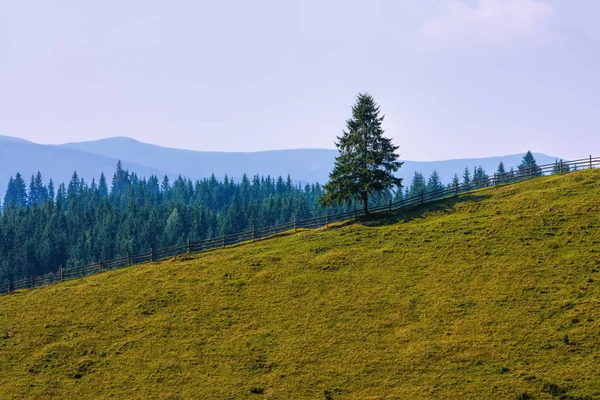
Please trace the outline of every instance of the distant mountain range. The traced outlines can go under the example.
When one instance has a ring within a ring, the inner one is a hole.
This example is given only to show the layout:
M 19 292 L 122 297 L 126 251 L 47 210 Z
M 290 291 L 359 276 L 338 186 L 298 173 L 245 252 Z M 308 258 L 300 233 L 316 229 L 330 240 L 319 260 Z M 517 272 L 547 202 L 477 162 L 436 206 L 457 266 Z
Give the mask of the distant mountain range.
M 50 177 L 56 182 L 68 182 L 74 170 L 89 182 L 94 177 L 98 178 L 103 171 L 110 181 L 118 160 L 122 161 L 123 167 L 143 177 L 154 175 L 161 177 L 168 175 L 171 179 L 181 175 L 195 180 L 214 175 L 221 179 L 225 175 L 238 180 L 245 173 L 249 175 L 291 176 L 295 181 L 326 183 L 338 150 L 317 149 L 278 150 L 257 152 L 207 152 L 175 149 L 157 146 L 122 137 L 60 145 L 43 145 L 12 137 L 0 136 L 0 194 L 4 193 L 9 177 L 20 172 L 28 182 L 31 175 L 41 171 L 46 182 Z M 428 162 L 406 161 L 398 174 L 405 179 L 405 184 L 409 184 L 415 171 L 420 171 L 427 177 L 436 169 L 444 183 L 449 183 L 455 172 L 461 175 L 466 165 L 470 168 L 481 165 L 488 173 L 493 173 L 501 160 L 508 169 L 519 164 L 523 153 L 496 157 L 448 160 Z M 557 158 L 534 152 L 539 165 L 553 162 Z

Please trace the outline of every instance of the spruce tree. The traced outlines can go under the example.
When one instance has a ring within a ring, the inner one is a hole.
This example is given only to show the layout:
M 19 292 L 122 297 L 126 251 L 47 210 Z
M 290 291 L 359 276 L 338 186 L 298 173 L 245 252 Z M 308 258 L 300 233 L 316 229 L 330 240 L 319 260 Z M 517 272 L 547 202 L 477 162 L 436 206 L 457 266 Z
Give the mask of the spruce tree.
M 55 188 L 54 183 L 52 179 L 50 179 L 48 186 L 48 199 L 50 202 L 54 202 L 55 198 Z
M 542 172 L 530 150 L 529 149 L 524 156 L 521 163 L 518 167 L 519 174 L 522 176 L 528 176 L 530 175 L 534 177 L 543 175 Z
M 554 164 L 553 165 L 553 174 L 558 174 L 563 173 L 570 172 L 570 170 L 569 165 L 562 160 L 563 159 L 560 160 L 556 159 Z
M 99 195 L 101 199 L 105 199 L 108 198 L 109 193 L 108 192 L 108 187 L 106 178 L 103 172 L 102 171 L 99 181 L 98 187 Z
M 498 166 L 496 174 L 497 174 L 497 183 L 501 184 L 505 182 L 506 174 L 504 163 L 501 161 Z
M 39 201 L 39 197 L 36 185 L 35 184 L 35 178 L 33 174 L 30 179 L 29 189 L 28 202 L 28 206 L 32 206 L 34 205 L 38 206 L 40 205 Z
M 10 178 L 7 191 L 5 196 L 4 203 L 5 208 L 9 207 L 20 208 L 26 207 L 28 203 L 28 199 L 25 181 L 23 179 L 20 173 L 17 173 L 14 178 Z
M 75 171 L 72 176 L 67 189 L 67 197 L 69 201 L 71 201 L 77 198 L 80 192 L 80 188 L 81 182 L 79 177 L 76 171 Z
M 468 167 L 465 167 L 462 178 L 463 178 L 463 183 L 462 183 L 464 190 L 470 190 L 471 188 L 471 177 L 470 172 Z
M 365 216 L 369 213 L 369 196 L 373 193 L 380 192 L 402 186 L 402 179 L 395 177 L 394 173 L 402 166 L 395 151 L 399 148 L 393 145 L 390 139 L 383 136 L 382 122 L 385 116 L 380 116 L 380 109 L 371 95 L 360 93 L 352 110 L 352 117 L 346 121 L 346 129 L 336 143 L 339 153 L 335 160 L 334 170 L 329 175 L 330 180 L 324 187 L 326 192 L 321 198 L 321 203 L 326 206 L 334 204 L 351 203 L 354 199 L 362 202 Z
M 34 182 L 36 189 L 38 197 L 37 201 L 38 200 L 40 205 L 47 201 L 49 196 L 48 189 L 43 183 L 42 175 L 40 171 L 38 171 L 35 177 L 35 181 Z
M 119 159 L 117 166 L 117 168 L 113 176 L 111 192 L 117 194 L 122 193 L 127 185 L 129 181 L 129 175 L 128 171 L 124 170 L 122 167 L 122 163 Z
M 458 188 L 458 187 L 460 184 L 460 180 L 458 174 L 455 173 L 452 179 L 451 187 L 454 188 Z
M 169 177 L 166 175 L 165 175 L 161 184 L 161 190 L 164 195 L 166 195 L 169 191 L 171 189 Z M 214 178 L 214 175 L 213 176 Z
M 439 175 L 436 170 L 434 170 L 429 178 L 427 183 L 426 190 L 428 193 L 432 193 L 436 198 L 443 189 L 443 185 L 439 176 Z
M 479 167 L 474 168 L 473 180 L 473 184 L 474 184 L 476 188 L 482 188 L 488 186 L 489 182 L 489 177 L 481 166 L 477 166 Z
M 3 204 L 5 209 L 8 207 L 14 206 L 15 204 L 15 191 L 14 178 L 11 176 L 8 183 L 4 198 Z
M 421 172 L 415 171 L 409 188 L 406 197 L 408 198 L 419 197 L 422 193 L 426 191 L 427 187 L 426 181 Z
M 505 167 L 502 161 L 498 164 L 497 174 L 501 175 L 506 173 L 505 168 Z

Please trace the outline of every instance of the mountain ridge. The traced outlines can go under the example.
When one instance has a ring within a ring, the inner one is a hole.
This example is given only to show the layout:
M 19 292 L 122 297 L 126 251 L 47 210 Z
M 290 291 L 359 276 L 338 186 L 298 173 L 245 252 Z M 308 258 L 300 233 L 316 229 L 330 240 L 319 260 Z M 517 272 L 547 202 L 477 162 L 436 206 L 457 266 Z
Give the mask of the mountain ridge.
M 268 169 L 263 167 L 256 171 L 257 165 L 251 162 L 244 162 L 244 170 L 232 165 L 228 172 L 224 166 L 214 174 L 222 176 L 226 175 L 239 179 L 243 173 L 276 176 L 290 174 L 293 179 L 299 181 L 308 181 L 324 183 L 328 179 L 328 175 L 332 168 L 334 159 L 339 152 L 335 149 L 323 149 L 319 148 L 270 150 L 251 152 L 220 152 L 170 148 L 146 143 L 126 137 L 115 137 L 86 142 L 73 142 L 62 145 L 68 147 L 97 154 L 108 155 L 114 158 L 127 157 L 133 152 L 144 153 L 144 148 L 152 151 L 161 152 L 161 156 L 170 160 L 168 164 L 187 163 L 202 167 L 198 159 L 204 157 L 222 157 L 228 160 L 235 156 L 249 157 L 251 161 L 266 156 L 282 154 L 286 156 L 297 154 L 299 163 L 307 160 L 311 163 L 309 169 L 312 173 L 306 176 L 302 168 L 297 168 L 294 174 L 289 169 L 274 173 Z M 506 168 L 515 167 L 519 164 L 525 152 L 500 156 L 448 159 L 436 161 L 425 161 L 403 160 L 404 164 L 398 173 L 406 180 L 411 178 L 416 170 L 428 176 L 436 169 L 444 181 L 448 183 L 454 173 L 461 174 L 466 165 L 470 168 L 481 165 L 489 173 L 493 173 L 500 161 L 504 161 Z M 534 152 L 539 164 L 547 164 L 561 158 Z M 168 170 L 166 163 L 160 164 L 153 164 L 154 160 L 134 158 L 135 162 Z M 177 160 L 169 152 L 176 154 L 183 154 L 196 159 Z M 197 178 L 192 174 L 182 172 L 186 167 L 182 166 L 179 170 L 170 172 Z M 122 148 L 121 143 L 133 144 L 136 148 Z M 204 171 L 203 176 L 208 175 L 215 171 Z M 246 165 L 250 165 L 249 169 L 245 169 Z M 250 169 L 255 166 L 255 170 Z
M 31 175 L 41 171 L 45 180 L 53 179 L 55 183 L 68 182 L 74 170 L 88 182 L 93 178 L 98 178 L 102 172 L 110 178 L 114 172 L 117 162 L 121 160 L 125 168 L 141 177 L 156 175 L 161 178 L 166 175 L 173 179 L 180 175 L 193 180 L 209 177 L 214 174 L 219 180 L 226 176 L 239 181 L 244 174 L 248 176 L 259 175 L 277 177 L 290 175 L 294 181 L 301 183 L 325 183 L 333 166 L 337 150 L 329 149 L 296 149 L 268 150 L 256 152 L 220 152 L 170 148 L 146 143 L 127 137 L 116 137 L 83 142 L 73 142 L 57 145 L 40 144 L 9 136 L 0 136 L 0 194 L 5 190 L 9 177 L 19 172 L 28 180 Z M 480 165 L 490 174 L 495 171 L 499 162 L 503 161 L 507 169 L 517 166 L 523 154 L 515 154 L 502 156 L 434 161 L 416 161 L 406 160 L 397 175 L 404 179 L 404 186 L 409 185 L 415 170 L 420 172 L 427 178 L 435 169 L 444 183 L 449 183 L 455 173 L 461 175 L 465 167 L 473 168 Z M 539 164 L 551 163 L 557 158 L 534 152 Z

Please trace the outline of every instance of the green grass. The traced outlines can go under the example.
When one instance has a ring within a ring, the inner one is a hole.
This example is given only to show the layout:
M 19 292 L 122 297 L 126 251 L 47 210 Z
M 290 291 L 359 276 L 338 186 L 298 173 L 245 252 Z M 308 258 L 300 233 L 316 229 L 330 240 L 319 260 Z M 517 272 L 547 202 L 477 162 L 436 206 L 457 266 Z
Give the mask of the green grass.
M 304 232 L 179 259 L 133 267 L 6 296 L 0 298 L 0 336 L 9 328 L 13 334 L 0 340 L 0 398 L 155 399 L 431 399 L 514 399 L 526 392 L 534 399 L 600 397 L 600 288 L 600 171 L 581 171 L 478 192 L 363 224 L 342 224 L 326 230 Z

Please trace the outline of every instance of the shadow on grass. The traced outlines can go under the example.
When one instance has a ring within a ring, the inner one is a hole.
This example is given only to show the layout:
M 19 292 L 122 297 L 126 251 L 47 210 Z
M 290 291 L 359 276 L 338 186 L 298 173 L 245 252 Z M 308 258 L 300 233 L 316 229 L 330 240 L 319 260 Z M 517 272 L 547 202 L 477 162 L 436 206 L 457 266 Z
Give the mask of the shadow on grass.
M 388 212 L 383 212 L 372 214 L 367 218 L 361 217 L 356 220 L 352 219 L 347 221 L 343 221 L 329 227 L 329 229 L 335 229 L 342 228 L 357 222 L 369 227 L 374 227 L 390 225 L 402 222 L 408 222 L 416 219 L 423 218 L 426 214 L 434 212 L 443 212 L 450 213 L 456 204 L 469 202 L 476 203 L 491 197 L 490 193 L 476 192 L 447 198 L 435 200 L 429 202 L 422 205 L 418 204 Z

